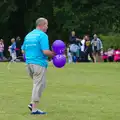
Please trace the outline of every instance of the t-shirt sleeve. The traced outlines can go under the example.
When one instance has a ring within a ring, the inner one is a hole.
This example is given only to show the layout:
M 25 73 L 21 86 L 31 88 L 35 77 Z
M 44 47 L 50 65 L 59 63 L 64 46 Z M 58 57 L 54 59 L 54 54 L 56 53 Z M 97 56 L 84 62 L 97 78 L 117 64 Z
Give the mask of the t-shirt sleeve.
M 48 36 L 47 35 L 43 35 L 40 40 L 41 50 L 49 50 L 49 43 Z
M 21 47 L 21 50 L 25 50 L 24 43 Z

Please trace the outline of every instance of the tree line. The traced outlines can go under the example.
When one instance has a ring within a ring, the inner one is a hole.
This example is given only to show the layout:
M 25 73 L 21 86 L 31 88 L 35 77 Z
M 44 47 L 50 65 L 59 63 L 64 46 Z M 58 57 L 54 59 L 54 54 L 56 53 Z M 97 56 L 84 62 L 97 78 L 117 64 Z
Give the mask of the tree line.
M 78 36 L 78 37 L 82 37 L 84 34 L 88 34 L 92 35 L 94 33 L 101 34 L 115 33 L 119 33 L 120 31 L 120 1 L 118 0 L 73 0 L 60 0 L 62 1 L 56 0 L 1 0 L 0 3 L 0 16 L 1 14 L 0 21 L 0 37 L 4 39 L 6 44 L 10 44 L 10 38 L 12 37 L 21 36 L 21 37 L 23 41 L 24 36 L 35 27 L 35 20 L 39 17 L 44 17 L 48 19 L 49 21 L 49 31 L 48 29 L 49 38 L 51 43 L 56 39 L 61 39 L 67 42 L 69 37 L 70 31 L 75 30 Z

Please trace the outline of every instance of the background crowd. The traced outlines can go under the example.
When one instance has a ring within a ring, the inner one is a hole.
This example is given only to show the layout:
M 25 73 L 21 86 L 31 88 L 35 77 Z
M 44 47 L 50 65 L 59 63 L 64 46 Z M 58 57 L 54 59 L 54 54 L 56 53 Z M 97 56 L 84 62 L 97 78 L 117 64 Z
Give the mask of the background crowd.
M 11 42 L 10 45 L 9 47 L 8 45 L 8 50 L 7 50 L 9 55 L 7 56 L 6 57 L 4 53 L 5 49 L 4 40 L 2 39 L 0 39 L 0 59 L 1 63 L 3 61 L 23 61 L 22 53 L 21 52 L 21 48 L 22 42 L 20 37 L 19 36 L 17 37 L 15 38 L 17 39 L 13 38 L 9 41 Z
M 69 38 L 67 46 L 67 52 L 66 54 L 68 63 L 85 62 L 95 62 L 93 63 L 99 62 L 103 62 L 101 61 L 108 62 L 119 62 L 120 60 L 120 51 L 117 47 L 115 50 L 113 46 L 111 46 L 108 50 L 104 50 L 103 44 L 101 39 L 95 34 L 91 38 L 89 35 L 85 35 L 84 34 L 83 39 L 76 37 L 75 31 L 72 31 L 69 37 Z M 8 45 L 8 51 L 9 55 L 6 57 L 4 54 L 5 47 L 4 46 L 4 40 L 2 39 L 0 39 L 0 61 L 24 61 L 21 51 L 21 47 L 22 43 L 21 39 L 18 35 L 18 37 L 14 38 L 11 39 L 11 43 L 9 47 Z
M 104 46 L 102 42 L 102 39 L 101 41 L 95 33 L 93 36 L 93 38 L 90 38 L 89 35 L 85 35 L 82 39 L 77 38 L 75 34 L 75 31 L 72 31 L 70 36 L 69 39 L 69 43 L 67 47 L 67 53 L 68 61 L 69 63 L 74 62 L 74 63 L 79 62 L 91 62 L 91 61 L 95 63 L 98 62 L 103 62 L 101 61 L 108 62 L 114 62 L 112 61 L 119 62 L 120 60 L 120 50 L 118 48 L 116 49 L 115 50 L 113 46 L 112 46 L 107 50 L 105 51 L 103 47 Z

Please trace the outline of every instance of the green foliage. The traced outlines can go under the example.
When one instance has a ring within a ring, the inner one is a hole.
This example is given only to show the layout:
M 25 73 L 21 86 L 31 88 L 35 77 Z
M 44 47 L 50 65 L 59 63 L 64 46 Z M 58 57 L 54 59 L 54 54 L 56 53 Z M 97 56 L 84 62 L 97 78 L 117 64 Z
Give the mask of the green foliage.
M 17 6 L 15 5 L 14 0 L 8 0 L 10 1 L 5 0 L 1 0 L 0 5 L 0 15 L 1 13 L 0 22 L 1 24 L 4 23 L 8 22 L 9 18 L 11 14 L 11 12 L 15 12 L 17 10 Z
M 104 49 L 105 50 L 106 50 L 112 46 L 115 48 L 120 48 L 120 34 L 113 34 L 115 35 L 110 34 L 108 35 L 100 35 L 101 40 L 103 41 Z
M 119 4 L 120 6 L 120 1 L 118 0 L 108 0 L 110 1 L 104 0 L 64 0 L 60 1 L 56 0 L 23 0 L 25 1 L 17 0 L 1 0 L 0 3 L 0 15 L 1 13 L 0 22 L 0 27 L 1 25 L 0 33 L 0 37 L 5 37 L 5 42 L 7 42 L 10 38 L 11 37 L 21 36 L 23 38 L 30 31 L 35 27 L 35 20 L 39 17 L 44 17 L 48 19 L 49 23 L 49 28 L 48 32 L 50 41 L 51 43 L 56 39 L 61 39 L 65 41 L 66 43 L 68 40 L 69 34 L 71 30 L 75 30 L 78 35 L 80 36 L 86 34 L 95 34 L 93 33 L 102 34 L 106 34 L 110 32 L 115 33 L 120 33 L 120 9 Z M 107 47 L 106 42 L 105 41 L 105 46 Z M 110 36 L 110 40 L 112 37 L 114 36 Z M 105 39 L 107 38 L 104 35 Z M 112 44 L 110 43 L 112 42 L 108 43 L 107 44 Z

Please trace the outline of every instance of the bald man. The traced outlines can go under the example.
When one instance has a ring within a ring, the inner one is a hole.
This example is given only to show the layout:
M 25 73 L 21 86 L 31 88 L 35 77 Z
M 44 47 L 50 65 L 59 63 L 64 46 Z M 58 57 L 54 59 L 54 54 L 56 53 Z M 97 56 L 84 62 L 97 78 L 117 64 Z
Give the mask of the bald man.
M 30 76 L 33 80 L 33 88 L 32 93 L 31 102 L 28 106 L 28 107 L 31 111 L 31 114 L 38 114 L 36 115 L 46 114 L 46 112 L 44 112 L 39 109 L 38 108 L 38 104 L 44 88 L 45 88 L 46 71 L 48 64 L 48 56 L 51 57 L 55 56 L 54 55 L 54 52 L 50 51 L 49 48 L 49 42 L 47 34 L 45 32 L 47 31 L 48 27 L 48 23 L 47 19 L 43 18 L 38 18 L 36 21 L 36 29 L 35 29 L 26 35 L 24 42 L 22 46 L 22 52 L 25 54 L 26 58 L 27 70 Z

